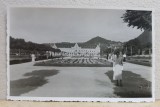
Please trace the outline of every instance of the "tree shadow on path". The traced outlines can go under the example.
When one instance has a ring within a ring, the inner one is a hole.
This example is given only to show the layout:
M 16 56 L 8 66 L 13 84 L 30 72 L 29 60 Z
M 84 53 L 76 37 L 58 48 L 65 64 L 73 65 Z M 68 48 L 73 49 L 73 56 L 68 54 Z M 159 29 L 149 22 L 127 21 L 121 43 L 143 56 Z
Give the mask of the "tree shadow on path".
M 59 71 L 54 69 L 52 70 L 36 70 L 29 73 L 24 74 L 24 76 L 28 77 L 29 78 L 25 78 L 17 80 L 10 81 L 10 95 L 13 96 L 19 96 L 24 93 L 26 93 L 39 87 L 49 82 L 48 81 L 48 80 L 44 78 L 46 77 L 55 75 L 59 73 Z
M 143 98 L 152 97 L 151 88 L 151 82 L 146 80 L 139 75 L 131 72 L 132 71 L 123 71 L 122 76 L 122 80 L 123 86 L 121 87 L 122 86 L 117 86 L 115 85 L 116 81 L 113 80 L 113 71 L 112 70 L 105 73 L 110 79 L 113 84 L 114 82 L 115 87 L 114 88 L 114 93 L 119 96 L 125 98 L 136 98 L 136 97 L 140 98 L 145 97 Z

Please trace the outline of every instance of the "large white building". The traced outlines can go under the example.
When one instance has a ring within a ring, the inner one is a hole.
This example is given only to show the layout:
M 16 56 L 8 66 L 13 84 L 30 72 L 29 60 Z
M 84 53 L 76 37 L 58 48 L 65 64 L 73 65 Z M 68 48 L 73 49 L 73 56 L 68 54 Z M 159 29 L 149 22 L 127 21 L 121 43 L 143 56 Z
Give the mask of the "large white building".
M 75 45 L 73 47 L 69 48 L 61 48 L 63 47 L 59 48 L 54 44 L 52 47 L 53 48 L 57 49 L 55 48 L 57 48 L 61 50 L 61 55 L 66 56 L 79 56 L 83 57 L 86 56 L 95 57 L 99 57 L 100 55 L 100 45 L 98 45 L 94 48 L 84 48 L 80 47 L 76 42 Z

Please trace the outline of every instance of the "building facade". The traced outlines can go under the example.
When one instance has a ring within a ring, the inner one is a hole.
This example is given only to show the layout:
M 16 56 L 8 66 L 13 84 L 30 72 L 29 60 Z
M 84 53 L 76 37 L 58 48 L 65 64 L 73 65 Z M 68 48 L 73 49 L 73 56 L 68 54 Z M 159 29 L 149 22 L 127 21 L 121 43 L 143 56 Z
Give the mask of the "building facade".
M 69 48 L 58 48 L 55 44 L 51 47 L 56 49 L 57 48 L 61 50 L 61 55 L 66 56 L 70 56 L 73 57 L 71 56 L 87 57 L 85 56 L 90 57 L 99 57 L 100 55 L 100 46 L 98 45 L 97 44 L 96 48 L 83 48 L 81 47 L 76 43 L 73 47 Z

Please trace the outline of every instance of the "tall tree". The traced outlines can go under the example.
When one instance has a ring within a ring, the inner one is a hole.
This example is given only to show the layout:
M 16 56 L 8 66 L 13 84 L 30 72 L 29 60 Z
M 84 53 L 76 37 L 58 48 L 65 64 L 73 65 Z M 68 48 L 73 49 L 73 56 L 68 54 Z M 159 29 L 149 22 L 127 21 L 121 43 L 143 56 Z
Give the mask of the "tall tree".
M 121 18 L 123 18 L 123 21 L 127 23 L 128 23 L 129 28 L 130 26 L 135 27 L 137 27 L 137 29 L 149 30 L 150 32 L 152 29 L 152 12 L 150 11 L 145 11 L 131 10 L 126 10 L 126 11 Z

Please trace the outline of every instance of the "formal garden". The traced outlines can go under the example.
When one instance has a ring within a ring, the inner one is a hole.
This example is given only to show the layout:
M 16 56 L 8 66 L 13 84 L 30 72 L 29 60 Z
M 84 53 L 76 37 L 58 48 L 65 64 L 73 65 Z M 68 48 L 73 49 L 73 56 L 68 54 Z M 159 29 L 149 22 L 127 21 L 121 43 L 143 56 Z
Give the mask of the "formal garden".
M 105 59 L 99 58 L 101 59 L 97 58 L 98 59 L 94 58 L 96 59 L 90 58 L 53 58 L 55 59 L 51 59 L 47 61 L 43 61 L 37 62 L 33 65 L 36 66 L 53 66 L 68 67 L 112 67 L 112 62 L 110 62 Z

